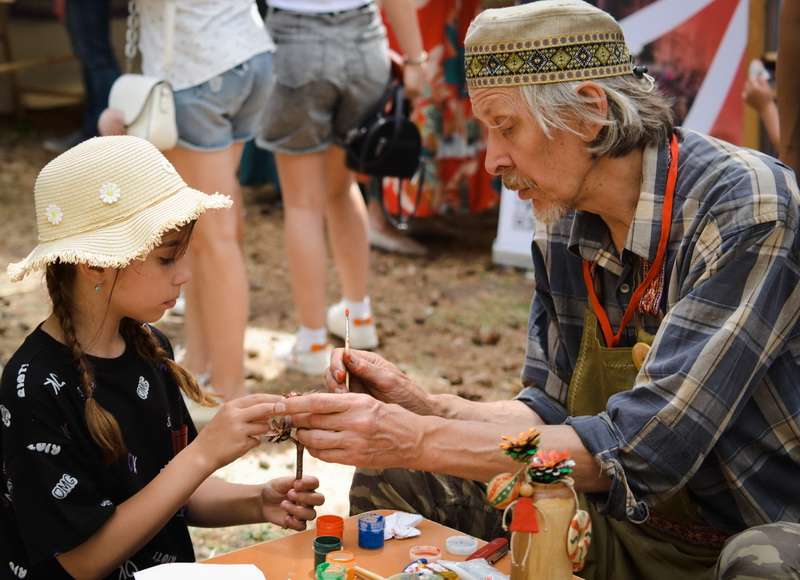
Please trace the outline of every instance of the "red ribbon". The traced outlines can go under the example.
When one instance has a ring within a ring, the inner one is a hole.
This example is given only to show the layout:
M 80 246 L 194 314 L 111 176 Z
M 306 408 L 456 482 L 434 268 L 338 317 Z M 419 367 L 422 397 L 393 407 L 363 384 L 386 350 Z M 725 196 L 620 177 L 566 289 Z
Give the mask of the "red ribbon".
M 632 319 L 643 295 L 654 279 L 661 271 L 666 252 L 671 226 L 671 221 L 673 202 L 677 179 L 678 163 L 678 142 L 676 137 L 673 133 L 670 144 L 671 159 L 669 167 L 662 211 L 662 219 L 660 237 L 655 258 L 644 279 L 637 287 L 630 300 L 623 317 L 618 331 L 614 333 L 606 312 L 599 300 L 596 293 L 592 276 L 592 265 L 588 260 L 583 260 L 583 276 L 591 306 L 599 322 L 608 348 L 614 348 L 621 338 L 623 330 Z

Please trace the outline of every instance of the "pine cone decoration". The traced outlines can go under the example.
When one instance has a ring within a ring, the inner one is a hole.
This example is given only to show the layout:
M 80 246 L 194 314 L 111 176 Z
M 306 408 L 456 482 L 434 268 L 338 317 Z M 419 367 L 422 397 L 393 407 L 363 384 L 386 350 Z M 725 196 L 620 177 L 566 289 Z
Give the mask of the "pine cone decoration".
M 562 480 L 572 474 L 575 465 L 575 461 L 571 459 L 568 453 L 551 450 L 537 452 L 532 458 L 528 468 L 528 476 L 532 482 L 547 484 Z
M 528 463 L 537 452 L 540 438 L 539 432 L 535 428 L 531 428 L 526 432 L 521 432 L 517 438 L 507 436 L 503 436 L 503 441 L 500 446 L 508 456 L 517 461 L 523 463 Z

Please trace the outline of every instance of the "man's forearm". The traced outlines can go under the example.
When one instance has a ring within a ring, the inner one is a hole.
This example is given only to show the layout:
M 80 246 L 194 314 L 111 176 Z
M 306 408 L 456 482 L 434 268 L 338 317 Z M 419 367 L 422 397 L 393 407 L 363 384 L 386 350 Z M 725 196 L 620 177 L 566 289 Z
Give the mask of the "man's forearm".
M 430 396 L 429 403 L 432 415 L 448 419 L 494 423 L 500 423 L 507 426 L 513 434 L 514 429 L 526 429 L 532 426 L 542 425 L 543 421 L 530 407 L 518 400 L 511 400 L 491 402 L 481 402 L 471 401 L 455 395 L 442 394 Z
M 450 420 L 437 417 L 429 417 L 424 420 L 425 425 L 420 452 L 411 468 L 426 471 L 441 473 L 478 481 L 487 481 L 500 472 L 515 472 L 522 466 L 508 457 L 498 448 L 502 435 L 516 435 L 523 429 L 517 424 Z M 581 491 L 603 491 L 609 488 L 611 481 L 601 474 L 597 464 L 572 427 L 566 425 L 546 426 L 537 426 L 541 434 L 540 448 L 568 451 L 576 462 L 574 477 L 577 489 Z

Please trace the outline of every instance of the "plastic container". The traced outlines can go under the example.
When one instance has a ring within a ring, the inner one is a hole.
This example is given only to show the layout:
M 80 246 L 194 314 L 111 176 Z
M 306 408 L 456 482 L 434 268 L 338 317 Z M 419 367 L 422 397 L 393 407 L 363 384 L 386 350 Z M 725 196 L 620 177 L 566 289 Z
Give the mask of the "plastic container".
M 317 518 L 316 523 L 316 536 L 334 536 L 343 539 L 344 518 L 334 515 L 322 515 Z
M 315 580 L 345 580 L 347 575 L 347 571 L 344 567 L 334 564 L 323 562 L 316 567 L 315 572 Z
M 442 550 L 436 546 L 424 545 L 415 545 L 409 549 L 409 556 L 412 561 L 421 559 L 425 559 L 429 563 L 437 561 L 441 558 Z
M 340 538 L 333 536 L 319 536 L 314 539 L 313 546 L 315 558 L 314 563 L 315 570 L 321 563 L 325 562 L 326 555 L 330 552 L 336 551 L 341 549 L 341 542 Z
M 358 541 L 359 547 L 367 549 L 378 549 L 383 547 L 384 543 L 384 535 L 385 519 L 383 515 L 372 513 L 360 516 L 358 520 Z
M 348 580 L 355 578 L 355 572 L 354 568 L 355 564 L 355 556 L 352 552 L 339 550 L 337 551 L 329 552 L 326 556 L 326 560 L 329 564 L 343 567 L 348 571 L 346 576 Z
M 460 535 L 455 536 L 451 536 L 446 539 L 445 548 L 448 553 L 459 556 L 468 556 L 477 550 L 478 546 L 478 540 L 472 536 Z

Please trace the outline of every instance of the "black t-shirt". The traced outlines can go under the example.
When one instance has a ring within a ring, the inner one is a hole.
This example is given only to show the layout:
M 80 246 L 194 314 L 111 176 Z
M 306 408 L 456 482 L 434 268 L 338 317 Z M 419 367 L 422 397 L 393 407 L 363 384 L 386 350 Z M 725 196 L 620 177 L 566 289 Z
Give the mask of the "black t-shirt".
M 39 328 L 31 333 L 3 370 L 0 393 L 0 578 L 35 580 L 68 577 L 53 556 L 79 546 L 101 527 L 120 504 L 144 488 L 184 445 L 193 440 L 197 433 L 177 388 L 166 367 L 141 358 L 129 343 L 121 356 L 114 359 L 88 358 L 95 377 L 95 399 L 118 420 L 129 454 L 111 465 L 105 464 L 87 429 L 79 374 L 68 348 Z M 107 577 L 116 579 L 133 578 L 133 572 L 161 563 L 194 561 L 194 554 L 184 515 L 181 509 L 151 541 Z M 153 330 L 171 354 L 166 337 Z

